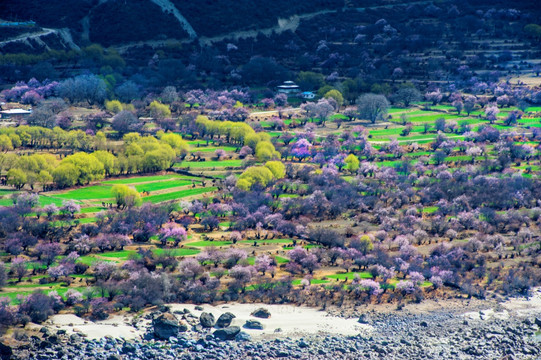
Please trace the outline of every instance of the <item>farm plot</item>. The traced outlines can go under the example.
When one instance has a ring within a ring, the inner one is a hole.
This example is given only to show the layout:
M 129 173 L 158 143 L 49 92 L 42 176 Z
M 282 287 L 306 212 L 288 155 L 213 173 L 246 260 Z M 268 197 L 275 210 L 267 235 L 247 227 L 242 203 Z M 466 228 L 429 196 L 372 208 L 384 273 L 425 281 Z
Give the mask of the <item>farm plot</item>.
M 220 160 L 216 161 L 203 161 L 199 162 L 195 161 L 184 161 L 180 163 L 175 163 L 175 167 L 181 168 L 200 169 L 221 168 L 230 167 L 241 167 L 242 160 Z

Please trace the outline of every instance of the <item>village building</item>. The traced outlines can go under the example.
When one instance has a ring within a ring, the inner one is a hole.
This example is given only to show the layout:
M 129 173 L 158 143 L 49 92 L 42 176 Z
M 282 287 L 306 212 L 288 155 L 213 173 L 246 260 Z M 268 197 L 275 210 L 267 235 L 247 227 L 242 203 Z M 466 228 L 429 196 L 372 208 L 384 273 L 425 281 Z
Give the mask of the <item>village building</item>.
M 300 87 L 292 81 L 286 81 L 281 85 L 277 86 L 277 89 L 278 93 L 291 94 L 296 94 L 300 92 Z
M 316 95 L 314 92 L 308 91 L 306 91 L 301 93 L 301 97 L 308 100 L 313 99 L 317 96 Z
M 21 108 L 17 109 L 12 109 L 4 110 L 0 111 L 0 119 L 10 119 L 14 117 L 25 117 L 31 114 L 33 112 L 30 110 L 19 109 Z

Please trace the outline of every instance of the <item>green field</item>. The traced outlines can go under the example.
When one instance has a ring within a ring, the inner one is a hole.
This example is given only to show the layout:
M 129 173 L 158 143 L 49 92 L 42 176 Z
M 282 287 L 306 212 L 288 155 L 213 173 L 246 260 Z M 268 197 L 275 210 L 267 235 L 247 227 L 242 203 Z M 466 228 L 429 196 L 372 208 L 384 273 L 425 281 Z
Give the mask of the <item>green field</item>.
M 362 272 L 358 273 L 354 272 L 349 272 L 347 273 L 342 273 L 330 275 L 327 275 L 326 278 L 338 280 L 345 280 L 346 278 L 349 280 L 353 280 L 356 274 L 362 279 L 371 279 L 372 277 L 371 273 L 366 272 Z
M 212 161 L 196 162 L 184 161 L 180 163 L 176 163 L 174 167 L 185 168 L 192 168 L 199 169 L 219 167 L 240 167 L 242 163 L 242 160 L 223 160 L 219 161 Z
M 178 187 L 184 186 L 193 184 L 188 180 L 168 180 L 170 181 L 155 182 L 135 185 L 135 189 L 139 192 L 143 192 L 145 191 L 149 192 Z
M 157 203 L 167 201 L 179 199 L 186 197 L 198 195 L 214 191 L 218 188 L 214 187 L 209 187 L 207 188 L 200 188 L 190 189 L 172 192 L 144 197 L 143 200 L 145 202 Z
M 205 240 L 207 241 L 199 241 L 186 244 L 187 246 L 204 247 L 211 247 L 228 246 L 233 244 L 232 241 L 211 241 Z
M 135 184 L 149 182 L 161 181 L 165 180 L 180 179 L 190 180 L 192 178 L 185 176 L 173 174 L 168 174 L 166 175 L 146 176 L 126 178 L 124 179 L 120 179 L 104 181 L 101 183 L 106 184 L 112 184 L 110 185 L 119 184 Z
M 68 200 L 78 200 L 101 199 L 105 199 L 112 198 L 111 190 L 113 186 L 105 185 L 96 185 L 94 186 L 89 186 L 76 189 L 70 190 L 61 194 L 55 195 L 55 197 Z

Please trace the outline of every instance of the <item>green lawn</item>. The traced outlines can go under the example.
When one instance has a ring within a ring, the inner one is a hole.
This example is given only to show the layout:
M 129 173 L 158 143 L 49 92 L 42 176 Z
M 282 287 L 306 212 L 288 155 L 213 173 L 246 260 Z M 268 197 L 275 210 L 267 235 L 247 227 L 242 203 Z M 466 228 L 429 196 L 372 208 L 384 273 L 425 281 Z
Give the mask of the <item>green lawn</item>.
M 169 181 L 154 182 L 136 185 L 135 184 L 135 188 L 138 192 L 142 192 L 146 191 L 150 192 L 155 191 L 172 188 L 184 186 L 193 184 L 188 180 L 167 180 Z
M 202 152 L 214 152 L 219 149 L 223 150 L 227 152 L 234 152 L 238 149 L 236 147 L 228 146 L 221 146 L 213 147 L 215 146 L 210 146 L 208 147 L 203 147 L 195 148 L 191 148 L 191 153 Z
M 241 243 L 245 243 L 252 244 L 255 242 L 260 245 L 265 243 L 270 244 L 291 244 L 293 241 L 290 239 L 270 239 L 266 240 L 262 239 L 257 240 L 255 239 L 253 240 L 243 240 L 239 242 Z
M 322 284 L 329 283 L 329 280 L 317 279 L 311 279 L 310 282 L 311 285 Z M 301 279 L 296 279 L 292 281 L 293 286 L 294 285 L 301 285 Z
M 206 240 L 208 241 L 199 241 L 186 244 L 187 246 L 204 247 L 212 247 L 225 246 L 232 245 L 232 241 L 210 241 Z
M 195 249 L 177 248 L 171 249 L 156 248 L 152 249 L 152 251 L 155 255 L 169 254 L 173 256 L 191 256 L 200 253 L 200 250 Z
M 307 249 L 316 248 L 320 248 L 321 246 L 322 245 L 312 244 L 308 244 L 306 245 L 302 245 L 303 248 Z M 283 249 L 287 250 L 291 250 L 295 248 L 291 246 L 285 246 L 287 247 L 283 247 Z
M 134 250 L 123 250 L 119 251 L 115 251 L 102 253 L 95 254 L 100 257 L 113 258 L 117 258 L 121 260 L 127 260 L 132 256 L 138 255 L 136 254 L 138 253 Z
M 206 188 L 200 188 L 190 189 L 172 192 L 157 195 L 153 195 L 142 198 L 144 202 L 148 202 L 157 203 L 171 200 L 175 200 L 190 196 L 202 194 L 214 191 L 218 188 L 215 187 L 210 187 Z
M 81 209 L 80 213 L 83 214 L 93 213 L 97 213 L 104 210 L 106 210 L 108 209 L 100 206 L 90 206 L 92 207 L 81 208 Z
M 438 207 L 436 206 L 426 206 L 428 207 L 424 207 L 422 211 L 424 213 L 430 214 L 435 213 L 438 209 Z
M 89 186 L 76 189 L 70 190 L 66 192 L 55 196 L 55 197 L 63 199 L 78 200 L 101 199 L 105 199 L 112 198 L 111 190 L 113 186 L 105 185 L 95 185 L 93 186 Z
M 180 175 L 171 174 L 167 174 L 167 175 L 145 176 L 134 177 L 114 180 L 103 181 L 102 184 L 109 184 L 113 185 L 118 184 L 133 184 L 149 182 L 168 180 L 177 179 L 183 179 L 187 180 L 191 178 Z
M 371 279 L 372 277 L 371 273 L 366 272 L 362 272 L 358 273 L 354 272 L 350 272 L 346 273 L 342 273 L 330 275 L 327 275 L 326 278 L 342 280 L 346 279 L 347 276 L 348 280 L 353 280 L 355 276 L 355 274 L 357 274 L 363 279 Z
M 180 163 L 176 163 L 174 167 L 187 168 L 191 168 L 200 169 L 204 168 L 223 167 L 240 167 L 242 163 L 242 160 L 223 160 L 221 161 L 212 161 L 196 162 L 184 161 Z
M 44 195 L 39 195 L 39 203 L 41 207 L 48 205 L 53 204 L 60 207 L 65 199 L 58 198 L 57 196 L 52 197 Z

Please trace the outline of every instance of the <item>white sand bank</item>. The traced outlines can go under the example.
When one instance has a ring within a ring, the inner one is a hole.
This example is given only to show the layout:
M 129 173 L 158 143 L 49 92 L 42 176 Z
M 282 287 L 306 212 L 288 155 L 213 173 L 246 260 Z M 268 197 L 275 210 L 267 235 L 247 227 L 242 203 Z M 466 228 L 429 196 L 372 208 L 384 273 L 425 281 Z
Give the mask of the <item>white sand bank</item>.
M 47 324 L 52 326 L 53 329 L 64 329 L 69 334 L 75 333 L 84 334 L 91 339 L 98 339 L 106 336 L 110 336 L 116 338 L 122 338 L 129 340 L 139 338 L 145 331 L 142 320 L 140 324 L 139 329 L 137 329 L 131 325 L 131 316 L 111 316 L 108 320 L 93 322 L 82 319 L 72 314 L 59 314 L 51 317 L 47 322 Z
M 202 305 L 205 312 L 212 313 L 216 319 L 225 312 L 232 312 L 236 317 L 231 324 L 242 328 L 246 321 L 250 319 L 259 321 L 264 325 L 264 330 L 242 329 L 255 338 L 264 337 L 280 337 L 284 336 L 297 337 L 316 335 L 356 335 L 360 334 L 367 335 L 374 329 L 368 325 L 358 323 L 356 319 L 345 319 L 330 315 L 326 312 L 312 308 L 287 305 L 243 304 L 232 303 L 218 306 Z M 133 339 L 138 338 L 144 334 L 149 321 L 141 319 L 137 321 L 137 329 L 131 325 L 132 315 L 112 316 L 108 320 L 93 322 L 82 319 L 72 314 L 60 314 L 52 316 L 46 323 L 54 329 L 64 329 L 69 334 L 74 333 L 85 334 L 88 338 L 97 339 L 107 336 L 111 336 L 115 338 Z M 202 311 L 196 310 L 194 304 L 170 304 L 171 311 L 188 309 L 194 315 L 199 317 Z M 250 315 L 255 310 L 262 307 L 270 311 L 271 317 L 267 319 L 256 318 Z M 182 315 L 176 315 L 179 319 Z
M 232 325 L 241 327 L 245 324 L 246 320 L 258 320 L 263 324 L 264 330 L 242 329 L 254 337 L 262 336 L 265 337 L 277 335 L 289 336 L 293 337 L 310 335 L 325 334 L 350 335 L 367 334 L 371 332 L 373 328 L 368 325 L 358 323 L 357 319 L 345 319 L 329 315 L 327 312 L 308 307 L 300 307 L 292 305 L 239 304 L 234 303 L 217 306 L 203 305 L 203 311 L 211 313 L 217 318 L 222 314 L 226 312 L 231 312 L 237 317 L 233 320 Z M 198 317 L 202 311 L 195 310 L 195 305 L 187 304 L 173 304 L 171 306 L 173 311 L 187 309 Z M 250 315 L 255 310 L 262 307 L 271 312 L 271 317 L 267 319 L 256 318 Z M 276 332 L 279 328 L 282 331 Z

